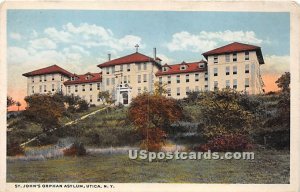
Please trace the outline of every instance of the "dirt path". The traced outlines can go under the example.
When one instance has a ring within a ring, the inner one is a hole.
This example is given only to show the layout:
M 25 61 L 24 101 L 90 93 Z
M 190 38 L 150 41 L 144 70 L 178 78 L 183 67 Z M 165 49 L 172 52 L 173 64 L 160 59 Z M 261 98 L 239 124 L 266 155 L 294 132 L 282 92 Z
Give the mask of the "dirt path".
M 99 112 L 104 110 L 108 107 L 104 107 L 104 108 L 99 109 L 83 116 L 79 118 L 64 124 L 63 127 L 66 126 L 78 123 L 80 121 L 85 119 L 90 116 L 94 115 Z M 20 147 L 23 147 L 28 144 L 34 141 L 40 137 L 42 135 L 46 133 L 42 133 L 42 134 L 36 136 L 21 144 L 20 143 Z M 57 129 L 59 128 L 52 128 L 54 129 L 50 129 L 50 130 L 46 132 L 52 132 L 56 130 Z

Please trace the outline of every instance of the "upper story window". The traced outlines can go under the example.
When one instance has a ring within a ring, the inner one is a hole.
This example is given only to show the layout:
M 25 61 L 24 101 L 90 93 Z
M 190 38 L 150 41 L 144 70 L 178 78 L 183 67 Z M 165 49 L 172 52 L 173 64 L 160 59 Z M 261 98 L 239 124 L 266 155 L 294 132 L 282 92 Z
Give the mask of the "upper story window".
M 208 73 L 206 71 L 204 77 L 205 77 L 205 81 L 208 81 Z
M 127 83 L 127 76 L 124 76 L 123 82 L 126 83 Z
M 163 71 L 166 72 L 164 71 L 168 71 L 168 67 L 163 67 Z
M 147 63 L 143 63 L 143 70 L 147 70 Z
M 233 61 L 236 62 L 237 60 L 237 53 L 233 53 Z
M 52 74 L 52 80 L 54 80 L 54 74 Z
M 189 82 L 189 74 L 187 74 L 186 77 L 186 82 Z
M 34 77 L 31 77 L 31 80 L 33 84 L 34 82 Z
M 214 68 L 214 76 L 218 76 L 218 68 Z
M 110 84 L 110 79 L 108 77 L 106 80 L 106 85 L 109 86 Z
M 237 66 L 233 66 L 233 73 L 234 75 L 237 74 Z
M 92 91 L 92 84 L 90 84 L 90 91 Z
M 61 75 L 61 81 L 64 81 L 64 77 L 65 76 Z
M 147 74 L 144 74 L 143 77 L 143 82 L 147 82 Z
M 180 70 L 185 70 L 186 68 L 186 66 L 185 65 L 181 65 L 180 68 Z
M 230 80 L 226 80 L 225 85 L 226 83 L 226 88 L 230 88 Z
M 100 90 L 100 83 L 97 83 L 97 90 Z
M 177 87 L 177 96 L 180 96 L 180 87 Z
M 168 76 L 168 84 L 171 84 L 171 76 Z
M 162 77 L 159 77 L 159 84 L 162 85 Z
M 75 92 L 78 92 L 78 85 L 75 85 Z
M 188 95 L 190 91 L 189 87 L 186 87 L 186 95 Z
M 141 83 L 141 75 L 138 75 L 138 83 Z
M 233 89 L 237 89 L 237 79 L 233 79 Z
M 249 86 L 249 78 L 245 78 L 245 88 L 248 88 Z
M 171 96 L 171 88 L 168 88 L 167 91 L 167 95 L 170 96 Z
M 48 86 L 44 85 L 44 92 L 47 92 L 47 87 Z
M 245 67 L 245 73 L 249 73 L 249 64 L 246 64 Z
M 46 75 L 44 75 L 44 81 L 47 81 Z
M 195 81 L 199 81 L 199 73 L 196 73 L 195 76 Z
M 55 91 L 54 86 L 54 84 L 52 84 L 52 91 Z
M 34 86 L 32 86 L 32 94 L 34 94 Z
M 130 64 L 127 64 L 127 70 L 129 73 L 130 69 Z
M 206 66 L 202 63 L 199 63 L 199 68 L 204 68 Z
M 245 60 L 249 60 L 249 51 L 246 51 L 245 54 Z
M 82 85 L 82 91 L 85 91 L 85 85 Z
M 112 66 L 112 74 L 116 73 L 115 72 L 115 66 Z
M 215 91 L 218 90 L 218 81 L 214 81 L 214 89 Z
M 72 92 L 71 91 L 71 86 L 68 86 L 68 93 Z
M 226 62 L 230 62 L 230 54 L 225 54 L 225 60 Z
M 108 66 L 106 69 L 106 74 L 110 74 L 110 68 Z
M 42 85 L 40 85 L 39 88 L 39 92 L 42 93 Z
M 180 83 L 180 75 L 177 75 L 176 78 L 177 83 Z
M 213 58 L 214 60 L 214 64 L 218 63 L 218 56 L 216 54 Z
M 39 81 L 42 82 L 42 76 L 39 76 Z
M 226 75 L 230 75 L 230 67 L 228 66 L 226 66 Z
M 123 65 L 120 65 L 120 71 L 123 71 Z
M 138 67 L 138 71 L 141 71 L 141 64 L 138 63 L 137 65 Z

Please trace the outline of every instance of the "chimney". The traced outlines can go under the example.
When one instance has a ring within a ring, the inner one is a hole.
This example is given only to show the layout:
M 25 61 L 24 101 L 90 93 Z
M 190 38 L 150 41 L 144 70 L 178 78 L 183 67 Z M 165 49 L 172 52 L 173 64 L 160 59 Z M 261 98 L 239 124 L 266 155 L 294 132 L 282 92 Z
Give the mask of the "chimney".
M 153 58 L 155 61 L 157 57 L 156 56 L 156 48 L 153 48 Z
M 111 59 L 111 54 L 109 52 L 108 57 L 108 61 L 112 60 Z

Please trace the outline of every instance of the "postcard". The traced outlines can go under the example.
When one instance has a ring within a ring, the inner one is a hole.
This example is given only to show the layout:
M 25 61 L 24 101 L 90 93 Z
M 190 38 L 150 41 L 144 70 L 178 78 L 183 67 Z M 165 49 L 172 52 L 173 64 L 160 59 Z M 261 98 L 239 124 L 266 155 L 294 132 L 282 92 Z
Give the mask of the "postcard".
M 299 5 L 293 2 L 252 1 L 248 2 L 155 1 L 150 3 L 146 1 L 84 1 L 12 2 L 1 4 L 1 99 L 7 98 L 7 103 L 1 102 L 1 137 L 2 156 L 1 191 L 216 191 L 299 191 L 299 61 Z

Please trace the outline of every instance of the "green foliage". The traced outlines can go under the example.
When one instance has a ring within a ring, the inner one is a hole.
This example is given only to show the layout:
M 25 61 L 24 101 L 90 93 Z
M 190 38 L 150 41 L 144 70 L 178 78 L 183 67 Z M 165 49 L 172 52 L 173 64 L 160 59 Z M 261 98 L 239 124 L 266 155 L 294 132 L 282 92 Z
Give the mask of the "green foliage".
M 58 95 L 44 94 L 36 94 L 29 96 L 25 97 L 25 101 L 27 102 L 27 106 L 24 115 L 27 119 L 28 120 L 41 124 L 42 129 L 46 132 L 47 131 L 52 128 L 60 126 L 59 118 L 62 117 L 63 112 L 65 111 L 63 100 L 58 97 L 56 96 Z
M 280 88 L 282 92 L 289 92 L 290 90 L 290 72 L 286 72 L 275 82 L 279 88 Z

